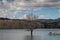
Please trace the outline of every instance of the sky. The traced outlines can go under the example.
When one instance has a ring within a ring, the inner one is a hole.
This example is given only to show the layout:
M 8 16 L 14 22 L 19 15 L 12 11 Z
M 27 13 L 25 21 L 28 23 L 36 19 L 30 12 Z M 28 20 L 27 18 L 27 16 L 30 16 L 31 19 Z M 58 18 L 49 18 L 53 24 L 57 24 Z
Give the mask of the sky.
M 29 15 L 30 17 L 32 13 L 33 15 L 32 16 L 36 15 L 34 16 L 37 16 L 38 19 L 55 19 L 60 18 L 60 0 L 0 0 L 0 17 L 8 18 L 15 19 L 24 19 L 28 17 Z M 27 15 L 28 15 L 28 16 L 27 17 Z

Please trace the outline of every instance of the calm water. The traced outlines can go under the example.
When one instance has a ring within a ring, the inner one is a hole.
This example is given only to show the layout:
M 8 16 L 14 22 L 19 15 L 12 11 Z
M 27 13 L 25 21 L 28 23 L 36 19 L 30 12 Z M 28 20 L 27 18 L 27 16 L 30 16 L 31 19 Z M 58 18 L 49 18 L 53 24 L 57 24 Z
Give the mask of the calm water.
M 30 40 L 30 37 L 29 39 L 30 35 L 30 31 L 26 31 L 26 29 L 22 29 L 18 30 L 0 30 L 0 40 Z M 59 33 L 60 35 L 60 29 L 35 29 L 33 32 L 33 40 L 60 40 L 60 36 L 59 35 L 55 36 L 49 36 L 48 33 L 51 32 Z

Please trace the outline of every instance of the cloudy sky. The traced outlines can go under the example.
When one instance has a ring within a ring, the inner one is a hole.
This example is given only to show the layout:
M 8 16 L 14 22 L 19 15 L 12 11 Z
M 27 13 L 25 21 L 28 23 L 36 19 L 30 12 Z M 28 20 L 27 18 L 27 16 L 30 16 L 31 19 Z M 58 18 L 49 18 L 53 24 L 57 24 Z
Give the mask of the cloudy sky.
M 34 14 L 32 15 L 38 16 L 39 19 L 53 19 L 60 18 L 60 0 L 0 0 L 0 17 L 6 17 L 4 18 L 8 17 L 6 18 L 17 19 L 22 19 L 23 17 L 26 18 L 26 15 L 29 14 Z

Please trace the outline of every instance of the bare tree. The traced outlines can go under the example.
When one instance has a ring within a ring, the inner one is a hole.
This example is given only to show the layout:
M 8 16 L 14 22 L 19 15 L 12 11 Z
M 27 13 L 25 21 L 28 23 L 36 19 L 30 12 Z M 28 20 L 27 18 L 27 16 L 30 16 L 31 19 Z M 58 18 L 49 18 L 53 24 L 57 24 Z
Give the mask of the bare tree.
M 26 20 L 32 21 L 32 22 L 37 19 L 37 16 L 36 16 L 32 14 L 28 15 L 27 14 L 27 19 Z M 35 25 L 30 23 L 28 25 L 31 32 L 31 40 L 33 40 L 33 31 L 35 26 L 31 26 L 33 25 Z

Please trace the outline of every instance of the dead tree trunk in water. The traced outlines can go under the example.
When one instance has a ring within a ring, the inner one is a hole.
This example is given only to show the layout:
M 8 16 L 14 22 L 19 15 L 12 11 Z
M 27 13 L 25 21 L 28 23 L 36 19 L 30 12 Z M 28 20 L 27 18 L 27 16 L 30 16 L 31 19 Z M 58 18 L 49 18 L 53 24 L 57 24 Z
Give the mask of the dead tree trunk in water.
M 33 40 L 33 29 L 31 29 L 31 40 Z

